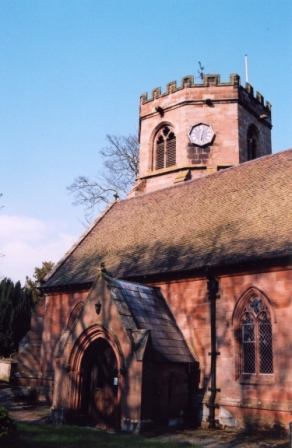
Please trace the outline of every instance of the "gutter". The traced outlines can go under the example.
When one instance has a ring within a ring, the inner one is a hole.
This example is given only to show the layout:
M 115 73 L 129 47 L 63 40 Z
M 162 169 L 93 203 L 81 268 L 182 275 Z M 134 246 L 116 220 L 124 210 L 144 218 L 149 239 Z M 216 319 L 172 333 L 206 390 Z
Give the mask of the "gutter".
M 215 428 L 215 409 L 219 407 L 219 405 L 215 403 L 216 397 L 216 393 L 221 391 L 216 386 L 216 365 L 217 357 L 221 353 L 216 351 L 216 300 L 220 297 L 218 294 L 219 284 L 218 280 L 216 280 L 211 268 L 207 268 L 206 276 L 208 280 L 207 284 L 208 294 L 210 302 L 211 343 L 211 350 L 208 354 L 211 358 L 211 380 L 210 387 L 207 389 L 211 392 L 208 405 L 207 406 L 209 409 L 209 428 Z

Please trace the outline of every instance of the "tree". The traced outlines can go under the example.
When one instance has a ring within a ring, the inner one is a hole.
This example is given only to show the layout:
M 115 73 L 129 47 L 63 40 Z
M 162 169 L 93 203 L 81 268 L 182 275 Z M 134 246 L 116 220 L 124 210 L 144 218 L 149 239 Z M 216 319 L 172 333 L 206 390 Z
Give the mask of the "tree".
M 31 313 L 33 304 L 32 297 L 32 293 L 29 289 L 21 287 L 20 281 L 15 284 L 8 278 L 4 278 L 0 283 L 0 356 L 8 357 L 9 356 L 18 349 L 18 345 L 20 341 L 30 329 Z
M 42 262 L 42 267 L 40 268 L 37 267 L 35 268 L 33 276 L 35 280 L 33 280 L 27 276 L 26 277 L 26 287 L 30 290 L 31 290 L 32 294 L 33 304 L 37 303 L 39 299 L 37 293 L 37 287 L 36 283 L 43 280 L 47 274 L 49 272 L 50 272 L 54 264 L 54 263 L 50 261 L 48 262 Z
M 134 183 L 135 179 L 138 175 L 139 167 L 139 145 L 138 136 L 131 134 L 127 136 L 106 135 L 106 138 L 110 145 L 99 151 L 104 160 L 103 163 L 104 171 L 98 175 L 97 180 L 91 180 L 85 176 L 78 176 L 74 181 L 67 189 L 74 195 L 74 205 L 84 205 L 88 217 L 93 211 L 95 206 L 99 206 L 102 204 L 108 204 L 113 200 L 113 195 L 118 194 L 120 198 L 124 198 Z

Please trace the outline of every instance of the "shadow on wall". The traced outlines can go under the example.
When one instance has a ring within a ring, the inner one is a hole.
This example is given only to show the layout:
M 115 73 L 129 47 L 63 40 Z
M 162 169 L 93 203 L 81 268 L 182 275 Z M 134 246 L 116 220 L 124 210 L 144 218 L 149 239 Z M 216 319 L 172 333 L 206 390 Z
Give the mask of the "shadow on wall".
M 181 294 L 174 307 L 172 303 L 172 294 L 171 285 L 164 287 L 165 296 L 176 318 L 176 310 L 181 310 L 185 320 L 182 330 L 194 328 L 194 319 L 197 325 L 191 336 L 186 338 L 191 346 L 196 358 L 200 360 L 199 371 L 189 372 L 188 381 L 193 394 L 188 403 L 188 416 L 185 420 L 191 425 L 199 425 L 206 419 L 207 410 L 203 405 L 209 399 L 210 375 L 210 312 L 206 286 L 207 280 L 202 280 L 197 291 L 195 307 L 195 316 L 185 308 L 188 298 L 187 294 Z M 209 240 L 209 245 L 205 255 L 202 259 L 196 248 L 191 248 L 186 245 L 166 247 L 160 244 L 153 244 L 151 248 L 138 246 L 128 259 L 124 254 L 117 254 L 120 258 L 120 265 L 117 265 L 115 275 L 124 272 L 142 272 L 145 261 L 145 254 L 151 254 L 153 272 L 167 273 L 171 272 L 172 267 L 186 271 L 192 268 L 189 253 L 191 249 L 194 258 L 200 258 L 202 267 L 215 263 L 225 258 L 226 264 L 237 260 L 238 253 L 245 252 L 247 261 L 253 259 L 262 241 L 256 240 L 249 240 L 236 244 L 237 252 L 233 253 L 226 253 L 222 242 L 227 231 L 223 226 L 211 231 L 214 236 L 211 245 L 209 235 L 202 234 L 202 240 Z M 69 312 L 78 303 L 86 300 L 87 291 L 68 294 L 55 294 L 47 298 L 46 311 L 46 318 L 43 335 L 41 358 L 41 371 L 43 388 L 45 383 L 44 375 L 48 375 L 53 373 L 55 365 L 54 351 L 59 341 L 60 336 L 67 327 Z M 241 343 L 240 334 L 234 332 L 230 325 L 230 318 L 225 317 L 231 314 L 240 295 L 236 278 L 229 278 L 228 294 L 219 280 L 221 298 L 217 301 L 217 331 L 216 338 L 218 351 L 225 354 L 225 358 L 229 358 L 229 362 L 234 363 L 235 342 Z M 277 388 L 268 389 L 270 396 L 270 400 L 279 403 L 283 400 L 283 391 L 286 387 L 287 375 L 286 357 L 287 343 L 281 348 L 278 344 L 273 347 L 274 353 L 274 365 L 277 370 Z M 255 387 L 249 387 L 237 381 L 236 386 L 240 391 L 239 399 L 243 403 L 259 396 Z M 242 424 L 247 428 L 260 426 L 255 413 L 250 410 L 244 413 Z M 273 324 L 273 332 L 277 328 L 277 336 L 283 341 L 287 340 L 286 326 L 279 328 L 277 324 Z M 219 356 L 217 361 L 218 373 L 218 384 L 220 388 L 220 378 L 225 377 L 228 372 L 224 372 L 224 366 Z M 130 389 L 132 381 L 142 381 L 142 375 L 135 378 L 130 378 L 126 376 L 122 379 L 125 390 Z M 93 261 L 92 257 L 84 256 L 81 267 L 90 272 Z M 169 397 L 174 386 L 174 380 L 166 380 L 163 393 Z M 228 240 L 233 239 L 237 243 L 238 228 L 232 226 L 228 229 Z M 33 371 L 32 367 L 40 364 L 38 355 L 32 354 L 27 366 Z M 129 410 L 129 415 L 133 415 L 137 412 L 136 405 L 129 400 L 126 404 Z M 280 422 L 282 417 L 280 409 L 275 408 L 273 412 L 273 419 Z M 131 351 L 124 360 L 125 365 L 130 364 L 134 359 Z M 111 314 L 109 307 L 113 306 L 109 301 L 107 309 L 103 308 L 101 312 Z M 94 261 L 95 266 L 101 261 L 106 261 L 106 257 L 101 260 L 96 257 Z M 225 379 L 233 384 L 235 380 L 234 376 Z M 98 380 L 98 365 L 94 374 Z M 215 397 L 220 401 L 220 391 Z M 288 401 L 292 398 L 287 395 L 284 399 Z M 46 391 L 46 398 L 50 399 L 49 393 Z M 217 412 L 216 418 L 221 422 Z M 234 415 L 234 421 L 239 416 Z M 275 422 L 275 429 L 279 426 Z M 84 324 L 83 331 L 87 328 Z

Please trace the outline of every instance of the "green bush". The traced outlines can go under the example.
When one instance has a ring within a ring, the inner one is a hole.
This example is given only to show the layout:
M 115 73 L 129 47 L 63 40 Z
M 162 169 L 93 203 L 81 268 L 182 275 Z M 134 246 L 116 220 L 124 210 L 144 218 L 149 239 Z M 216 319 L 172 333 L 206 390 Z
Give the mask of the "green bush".
M 0 448 L 20 448 L 19 441 L 19 437 L 16 424 L 11 418 L 7 410 L 4 406 L 0 405 Z
M 17 428 L 15 423 L 11 418 L 8 411 L 7 410 L 4 406 L 0 405 L 0 438 L 6 435 L 11 432 L 16 431 Z

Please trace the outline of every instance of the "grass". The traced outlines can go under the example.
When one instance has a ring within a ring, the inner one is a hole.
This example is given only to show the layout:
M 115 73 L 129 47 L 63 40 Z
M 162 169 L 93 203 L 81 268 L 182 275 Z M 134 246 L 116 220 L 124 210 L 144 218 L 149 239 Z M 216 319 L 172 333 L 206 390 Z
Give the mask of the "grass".
M 29 448 L 56 448 L 60 447 L 65 448 L 118 448 L 178 448 L 178 442 L 163 441 L 156 438 L 125 434 L 114 434 L 87 428 L 72 426 L 34 425 L 30 424 L 18 423 L 18 436 L 6 442 L 0 439 L 0 444 L 1 448 L 10 448 L 14 447 Z M 194 446 L 187 442 L 179 443 L 179 448 Z

